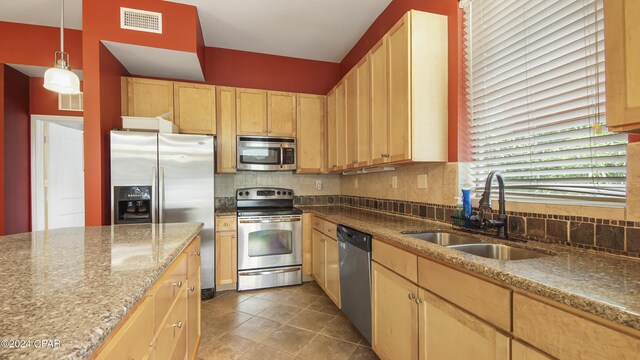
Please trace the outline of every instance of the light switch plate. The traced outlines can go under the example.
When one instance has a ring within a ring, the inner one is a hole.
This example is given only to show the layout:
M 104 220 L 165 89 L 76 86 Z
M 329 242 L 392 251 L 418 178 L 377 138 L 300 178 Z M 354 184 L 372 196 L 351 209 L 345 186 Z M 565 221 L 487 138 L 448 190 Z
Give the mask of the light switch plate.
M 359 186 L 358 182 L 358 178 L 355 178 L 354 187 L 357 188 L 358 188 L 358 184 Z
M 428 187 L 427 175 L 425 174 L 421 174 L 423 175 L 417 175 L 417 185 L 418 189 L 427 189 Z
M 397 176 L 393 176 L 392 179 L 392 188 L 397 188 L 398 186 L 397 180 Z
M 317 191 L 321 191 L 322 189 L 322 180 L 316 180 L 316 182 L 315 186 Z

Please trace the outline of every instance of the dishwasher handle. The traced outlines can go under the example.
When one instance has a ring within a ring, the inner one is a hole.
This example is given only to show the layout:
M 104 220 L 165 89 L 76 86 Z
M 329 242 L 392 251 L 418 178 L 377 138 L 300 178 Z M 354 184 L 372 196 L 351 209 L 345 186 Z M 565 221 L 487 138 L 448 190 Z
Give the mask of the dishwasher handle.
M 342 225 L 337 225 L 337 232 L 338 242 L 347 243 L 367 252 L 371 252 L 372 246 L 372 235 L 358 231 L 358 230 Z

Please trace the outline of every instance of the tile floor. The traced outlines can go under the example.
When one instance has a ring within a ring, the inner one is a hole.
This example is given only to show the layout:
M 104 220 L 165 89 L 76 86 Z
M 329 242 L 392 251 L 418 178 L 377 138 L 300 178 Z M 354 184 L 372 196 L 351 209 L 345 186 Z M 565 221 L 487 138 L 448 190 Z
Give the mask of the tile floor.
M 199 359 L 260 359 L 269 360 L 292 359 L 329 359 L 333 360 L 346 359 L 378 359 L 365 340 L 314 281 L 299 286 L 243 292 L 228 291 L 202 303 L 202 335 L 199 353 Z

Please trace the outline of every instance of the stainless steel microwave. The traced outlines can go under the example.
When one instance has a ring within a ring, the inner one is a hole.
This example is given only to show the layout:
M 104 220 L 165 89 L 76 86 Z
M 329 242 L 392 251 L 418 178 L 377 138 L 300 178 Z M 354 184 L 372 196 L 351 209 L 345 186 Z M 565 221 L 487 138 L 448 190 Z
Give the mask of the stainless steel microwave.
M 237 169 L 242 170 L 265 171 L 291 171 L 296 169 L 296 138 L 274 137 L 248 136 L 238 136 L 237 141 Z

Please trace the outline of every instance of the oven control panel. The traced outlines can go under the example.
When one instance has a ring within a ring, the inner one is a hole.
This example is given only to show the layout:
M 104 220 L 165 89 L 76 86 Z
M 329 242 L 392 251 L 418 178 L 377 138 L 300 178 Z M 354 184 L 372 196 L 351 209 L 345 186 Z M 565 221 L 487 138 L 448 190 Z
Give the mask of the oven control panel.
M 244 188 L 236 190 L 236 199 L 239 200 L 292 200 L 294 197 L 294 193 L 292 189 L 265 187 L 258 188 Z

